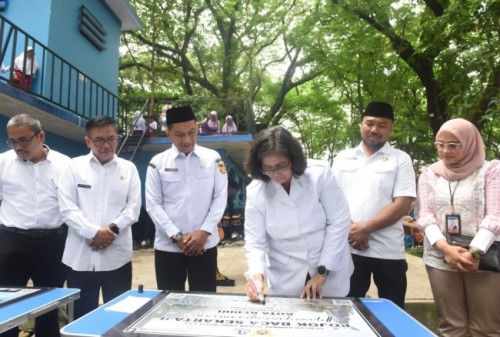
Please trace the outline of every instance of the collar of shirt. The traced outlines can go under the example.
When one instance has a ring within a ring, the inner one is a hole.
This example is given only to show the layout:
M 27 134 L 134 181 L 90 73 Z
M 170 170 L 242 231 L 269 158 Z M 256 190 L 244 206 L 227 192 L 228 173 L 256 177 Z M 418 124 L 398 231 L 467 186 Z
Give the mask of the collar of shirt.
M 103 165 L 101 165 L 98 159 L 91 150 L 90 153 L 88 155 L 88 159 L 91 164 L 94 163 L 98 164 L 102 166 L 116 165 L 116 162 L 117 156 L 118 155 L 114 154 L 113 159 Z
M 47 161 L 52 162 L 54 158 L 53 151 L 51 151 L 51 149 L 45 144 L 42 146 L 47 150 L 47 154 L 46 159 Z
M 45 161 L 52 162 L 54 158 L 50 149 L 46 144 L 43 144 L 43 148 L 47 150 L 47 155 L 44 160 L 43 160 L 37 163 L 39 163 Z M 29 160 L 24 160 L 18 157 L 13 148 L 11 151 L 15 155 L 16 159 L 22 162 L 27 163 L 34 165 L 36 163 L 34 163 Z
M 374 157 L 378 155 L 389 155 L 391 151 L 392 147 L 389 143 L 387 140 L 386 142 L 382 148 L 381 148 L 370 157 Z M 354 149 L 354 154 L 357 156 L 362 155 L 364 156 L 365 154 L 364 149 L 362 143 L 361 143 L 355 148 Z
M 181 155 L 185 153 L 180 152 L 176 146 L 172 142 L 172 151 L 174 152 L 175 158 L 179 157 Z M 199 152 L 199 148 L 197 144 L 195 144 L 195 145 L 192 152 L 188 153 L 188 155 L 184 155 L 187 157 L 190 153 L 192 153 L 198 157 L 200 157 Z

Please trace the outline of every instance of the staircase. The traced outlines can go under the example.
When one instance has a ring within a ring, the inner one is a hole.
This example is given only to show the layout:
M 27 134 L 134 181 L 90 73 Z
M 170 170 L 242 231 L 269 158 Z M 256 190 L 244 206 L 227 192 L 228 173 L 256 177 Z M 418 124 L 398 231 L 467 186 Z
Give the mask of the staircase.
M 149 126 L 142 134 L 138 135 L 134 134 L 134 129 L 137 124 L 139 119 L 143 114 L 149 102 L 149 98 L 144 104 L 139 114 L 135 114 L 133 123 L 130 127 L 126 128 L 126 133 L 125 137 L 121 137 L 119 147 L 117 153 L 118 156 L 128 160 L 133 161 L 137 153 L 141 151 L 144 140 L 149 131 Z

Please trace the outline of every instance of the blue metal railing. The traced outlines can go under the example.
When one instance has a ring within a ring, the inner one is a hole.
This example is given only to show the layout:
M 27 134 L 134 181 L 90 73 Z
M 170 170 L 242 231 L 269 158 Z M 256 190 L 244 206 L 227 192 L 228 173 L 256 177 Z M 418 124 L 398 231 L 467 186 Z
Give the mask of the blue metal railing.
M 132 153 L 128 159 L 131 161 L 133 161 L 137 153 L 140 149 L 148 132 L 148 128 L 140 135 L 139 139 L 135 138 L 131 143 L 131 139 L 132 133 L 139 120 L 140 116 L 142 116 L 148 103 L 149 103 L 149 99 L 147 99 L 139 113 L 134 117 L 134 121 L 130 126 L 126 128 L 126 131 L 124 137 L 120 142 L 119 148 L 116 155 L 120 156 L 129 145 L 133 147 Z M 124 121 L 127 119 L 121 118 L 119 119 Z
M 0 80 L 12 84 L 15 58 L 29 47 L 33 48 L 38 65 L 38 70 L 29 87 L 23 88 L 27 92 L 61 108 L 65 109 L 79 116 L 87 119 L 99 115 L 109 116 L 116 119 L 126 111 L 126 104 L 122 101 L 117 96 L 68 62 L 62 57 L 45 46 L 26 32 L 4 17 L 0 15 L 0 62 L 11 68 L 6 72 L 0 73 Z M 26 69 L 26 61 L 24 61 L 24 69 Z

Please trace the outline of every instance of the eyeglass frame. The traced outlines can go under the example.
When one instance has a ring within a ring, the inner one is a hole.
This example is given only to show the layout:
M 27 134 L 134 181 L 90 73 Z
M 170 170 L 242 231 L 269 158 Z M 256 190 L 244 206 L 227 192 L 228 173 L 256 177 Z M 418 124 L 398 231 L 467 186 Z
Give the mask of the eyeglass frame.
M 101 147 L 105 145 L 105 143 L 110 144 L 108 145 L 113 146 L 116 145 L 118 142 L 118 138 L 109 139 L 94 139 L 89 136 L 87 136 L 97 147 Z
M 459 143 L 453 142 L 446 143 L 437 141 L 433 143 L 435 147 L 438 151 L 440 150 L 444 150 L 446 149 L 450 151 L 455 151 L 463 144 Z
M 21 139 L 24 137 L 20 137 L 22 138 L 17 140 L 17 141 L 13 139 L 8 138 L 6 142 L 11 148 L 15 148 L 17 145 L 21 145 L 24 148 L 29 145 L 32 141 L 41 131 L 37 131 L 39 132 L 36 132 L 31 136 L 25 139 Z
M 268 176 L 272 176 L 276 174 L 276 172 L 281 172 L 284 170 L 288 168 L 290 168 L 291 162 L 291 160 L 289 160 L 285 166 L 276 168 L 274 169 L 267 170 L 261 169 L 260 172 L 265 175 Z

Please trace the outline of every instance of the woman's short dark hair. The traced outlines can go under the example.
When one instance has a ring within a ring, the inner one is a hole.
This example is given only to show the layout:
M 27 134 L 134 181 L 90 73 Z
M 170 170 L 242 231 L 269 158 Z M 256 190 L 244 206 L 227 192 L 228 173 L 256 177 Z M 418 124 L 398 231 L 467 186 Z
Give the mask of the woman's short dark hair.
M 256 135 L 249 150 L 245 165 L 246 170 L 253 178 L 264 181 L 269 181 L 270 177 L 262 173 L 262 159 L 268 155 L 281 155 L 290 159 L 291 163 L 291 168 L 294 176 L 299 176 L 303 174 L 307 166 L 307 160 L 300 144 L 292 135 L 289 131 L 279 126 L 274 126 L 261 131 Z
M 112 118 L 107 116 L 98 116 L 91 118 L 86 124 L 86 135 L 89 136 L 92 130 L 96 128 L 111 126 L 113 126 L 116 132 L 118 133 L 118 129 L 116 121 Z

